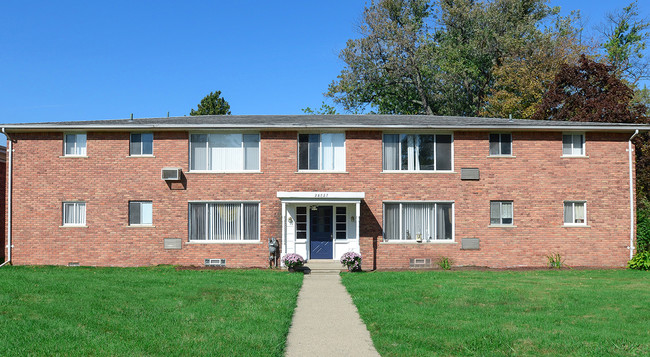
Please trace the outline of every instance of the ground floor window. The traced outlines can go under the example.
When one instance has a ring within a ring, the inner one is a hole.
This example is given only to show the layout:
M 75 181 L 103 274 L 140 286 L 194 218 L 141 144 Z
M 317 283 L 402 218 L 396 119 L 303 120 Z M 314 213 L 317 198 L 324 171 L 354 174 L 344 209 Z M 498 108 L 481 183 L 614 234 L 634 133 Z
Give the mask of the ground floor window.
M 86 207 L 85 202 L 63 202 L 63 226 L 74 225 L 86 225 Z
M 495 225 L 513 225 L 513 201 L 490 201 L 490 224 Z
M 129 204 L 129 225 L 152 225 L 152 201 L 130 201 Z
M 387 240 L 419 240 L 426 241 L 453 240 L 453 203 L 440 203 L 436 202 L 414 203 L 384 203 L 384 238 Z
M 255 240 L 259 240 L 259 203 L 225 202 L 214 203 L 208 202 L 202 203 L 189 203 L 189 230 L 190 240 L 203 241 L 236 241 L 243 240 L 248 241 Z

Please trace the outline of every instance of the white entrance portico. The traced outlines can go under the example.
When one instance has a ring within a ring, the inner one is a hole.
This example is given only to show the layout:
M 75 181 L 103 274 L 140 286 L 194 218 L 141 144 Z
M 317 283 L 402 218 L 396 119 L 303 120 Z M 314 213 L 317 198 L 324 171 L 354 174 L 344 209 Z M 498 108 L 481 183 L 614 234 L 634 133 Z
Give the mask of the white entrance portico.
M 282 245 L 281 254 L 296 253 L 308 260 L 315 259 L 338 260 L 345 253 L 349 251 L 360 253 L 359 234 L 360 202 L 365 198 L 365 192 L 277 192 L 277 197 L 281 200 L 282 224 Z

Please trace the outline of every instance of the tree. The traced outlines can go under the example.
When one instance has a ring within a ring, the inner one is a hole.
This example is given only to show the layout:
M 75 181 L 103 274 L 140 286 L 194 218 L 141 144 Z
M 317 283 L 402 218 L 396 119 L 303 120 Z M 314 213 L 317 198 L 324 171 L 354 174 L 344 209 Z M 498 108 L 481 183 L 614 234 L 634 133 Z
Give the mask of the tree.
M 605 51 L 607 59 L 614 68 L 618 76 L 625 79 L 635 87 L 640 80 L 648 78 L 650 71 L 650 63 L 644 59 L 644 51 L 646 48 L 646 42 L 650 36 L 649 30 L 650 24 L 647 20 L 640 17 L 639 14 L 637 1 L 635 0 L 629 5 L 618 12 L 607 15 L 607 23 L 601 31 L 605 38 L 605 42 L 601 45 Z
M 484 108 L 495 82 L 494 70 L 510 57 L 520 55 L 522 46 L 533 50 L 541 33 L 540 25 L 545 21 L 558 18 L 556 10 L 549 7 L 546 0 L 441 0 L 432 3 L 424 0 L 376 0 L 364 10 L 359 39 L 349 40 L 340 55 L 346 66 L 336 80 L 331 83 L 326 94 L 348 111 L 362 111 L 368 107 L 385 114 L 431 114 L 476 116 Z
M 480 116 L 497 117 L 507 117 L 511 115 L 517 118 L 529 118 L 534 114 L 544 95 L 563 64 L 576 64 L 581 54 L 587 53 L 591 58 L 595 53 L 595 48 L 582 43 L 581 38 L 582 29 L 576 26 L 581 20 L 579 13 L 573 13 L 566 17 L 559 17 L 552 27 L 536 34 L 532 46 L 527 43 L 515 46 L 511 55 L 505 57 L 500 64 L 493 67 L 493 75 L 494 81 L 483 107 L 480 112 Z
M 332 115 L 339 114 L 336 112 L 336 108 L 327 104 L 323 101 L 320 108 L 316 109 L 312 109 L 311 107 L 307 107 L 303 109 L 302 110 L 303 113 L 311 115 Z
M 555 120 L 593 122 L 610 122 L 635 123 L 644 122 L 646 109 L 642 104 L 631 105 L 634 92 L 622 81 L 616 75 L 616 71 L 613 66 L 596 62 L 582 55 L 577 65 L 562 65 L 554 80 L 532 118 L 542 120 Z
M 230 106 L 228 102 L 223 98 L 220 97 L 222 91 L 216 91 L 212 92 L 202 99 L 198 105 L 197 110 L 191 109 L 190 116 L 204 115 L 231 115 Z

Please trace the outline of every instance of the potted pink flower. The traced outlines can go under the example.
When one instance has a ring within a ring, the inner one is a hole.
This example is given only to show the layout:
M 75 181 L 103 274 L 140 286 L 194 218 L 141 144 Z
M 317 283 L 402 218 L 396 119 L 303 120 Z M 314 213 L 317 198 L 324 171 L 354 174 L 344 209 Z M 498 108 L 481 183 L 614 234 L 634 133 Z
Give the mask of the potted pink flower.
M 348 271 L 352 272 L 356 272 L 361 271 L 361 264 L 362 258 L 360 254 L 355 252 L 346 252 L 348 253 L 344 253 L 340 260 L 340 261 L 343 265 L 347 267 Z
M 303 266 L 305 262 L 304 258 L 300 255 L 295 253 L 290 253 L 283 256 L 282 261 L 285 266 L 287 266 L 288 270 L 291 272 L 295 271 L 297 267 L 298 268 Z

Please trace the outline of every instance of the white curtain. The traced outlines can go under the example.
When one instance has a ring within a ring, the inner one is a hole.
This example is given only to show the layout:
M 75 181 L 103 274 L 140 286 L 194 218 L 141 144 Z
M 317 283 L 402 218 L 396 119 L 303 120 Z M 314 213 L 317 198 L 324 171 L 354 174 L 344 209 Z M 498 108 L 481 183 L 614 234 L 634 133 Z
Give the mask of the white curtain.
M 85 224 L 86 220 L 86 210 L 85 203 L 77 203 L 75 204 L 76 214 L 76 224 Z
M 573 155 L 583 155 L 583 144 L 582 135 L 573 135 Z
M 427 240 L 429 237 L 434 238 L 434 232 L 435 204 L 431 203 L 432 204 L 402 204 L 402 225 L 402 239 L 407 240 L 416 240 L 418 233 L 423 240 Z
M 198 204 L 190 204 L 190 240 L 206 240 L 206 204 L 200 203 Z
M 577 203 L 574 203 L 575 211 L 575 223 L 584 223 L 585 221 L 585 216 L 584 203 L 579 202 L 575 202 Z
M 343 133 L 327 133 L 325 134 L 321 134 L 321 167 L 318 169 L 333 171 L 345 171 L 345 137 Z
M 243 170 L 242 140 L 242 134 L 209 134 L 210 162 L 210 170 L 216 171 Z
M 437 232 L 436 239 L 443 240 L 451 240 L 453 235 L 452 214 L 451 212 L 452 208 L 452 204 L 437 204 L 437 218 L 436 222 Z
M 140 224 L 152 224 L 152 202 L 141 202 L 140 206 L 141 208 L 140 220 Z
M 384 134 L 383 159 L 383 170 L 399 170 L 399 135 L 395 134 Z
M 211 204 L 209 214 L 210 219 L 209 234 L 210 239 L 215 240 L 237 240 L 241 239 L 241 231 L 240 204 Z
M 507 224 L 512 224 L 513 214 L 512 202 L 503 202 L 501 203 L 502 223 Z
M 384 207 L 385 211 L 384 214 L 384 240 L 396 240 L 400 239 L 400 213 L 399 204 L 390 204 L 386 203 Z
M 567 223 L 574 223 L 573 214 L 573 203 L 571 202 L 565 202 L 564 207 L 564 222 Z
M 75 212 L 74 203 L 64 203 L 64 224 L 74 224 L 75 222 Z
M 258 209 L 259 205 L 255 203 L 256 204 L 244 204 L 244 213 L 243 217 L 244 221 L 243 223 L 244 229 L 243 240 L 259 240 L 259 231 L 258 227 L 259 217 Z
M 243 134 L 244 160 L 244 170 L 259 170 L 259 142 L 260 138 L 258 134 Z

